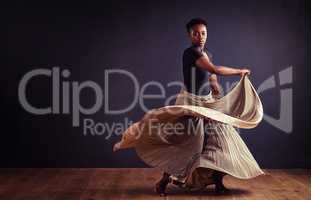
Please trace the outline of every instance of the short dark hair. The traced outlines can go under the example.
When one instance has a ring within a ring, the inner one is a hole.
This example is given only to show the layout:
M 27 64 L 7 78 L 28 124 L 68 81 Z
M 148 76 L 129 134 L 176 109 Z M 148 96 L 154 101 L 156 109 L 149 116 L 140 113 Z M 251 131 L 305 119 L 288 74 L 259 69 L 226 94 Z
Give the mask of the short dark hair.
M 190 20 L 186 25 L 187 32 L 190 33 L 191 29 L 194 25 L 201 24 L 205 25 L 207 28 L 207 23 L 204 19 L 200 18 L 194 18 Z

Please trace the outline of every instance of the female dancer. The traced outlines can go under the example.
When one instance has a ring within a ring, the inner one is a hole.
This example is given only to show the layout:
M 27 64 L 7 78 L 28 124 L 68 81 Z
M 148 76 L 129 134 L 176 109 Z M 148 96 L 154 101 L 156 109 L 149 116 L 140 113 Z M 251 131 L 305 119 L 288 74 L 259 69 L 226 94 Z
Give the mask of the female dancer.
M 250 74 L 250 70 L 246 69 L 239 69 L 231 68 L 223 66 L 216 66 L 212 63 L 208 52 L 204 50 L 205 45 L 207 40 L 207 24 L 205 20 L 198 18 L 194 18 L 187 23 L 186 27 L 189 38 L 191 42 L 191 46 L 184 51 L 183 56 L 183 69 L 184 83 L 188 92 L 192 93 L 196 95 L 203 95 L 207 90 L 210 85 L 213 97 L 220 95 L 220 88 L 218 83 L 216 74 L 219 75 L 239 75 Z M 167 185 L 170 181 L 170 174 L 164 172 L 162 178 L 156 185 L 156 190 L 161 196 L 165 196 L 165 189 Z M 229 190 L 223 185 L 222 181 L 224 174 L 217 171 L 213 172 L 213 177 L 215 180 L 215 186 L 216 192 L 224 192 Z M 203 148 L 205 147 L 208 135 L 207 132 L 204 136 L 204 141 Z M 208 77 L 208 72 L 213 73 Z M 180 184 L 176 181 L 174 181 L 175 184 Z M 205 84 L 208 82 L 210 84 Z

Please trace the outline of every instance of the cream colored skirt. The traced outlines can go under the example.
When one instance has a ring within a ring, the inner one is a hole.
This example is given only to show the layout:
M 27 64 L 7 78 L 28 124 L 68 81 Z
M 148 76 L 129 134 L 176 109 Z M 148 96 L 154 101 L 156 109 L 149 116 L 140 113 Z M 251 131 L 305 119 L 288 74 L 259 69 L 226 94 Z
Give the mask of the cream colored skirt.
M 263 113 L 262 103 L 247 75 L 242 77 L 238 84 L 227 94 L 219 99 L 213 98 L 211 94 L 203 96 L 199 96 L 189 93 L 183 88 L 176 99 L 175 105 L 162 107 L 148 111 L 141 120 L 135 123 L 126 130 L 123 135 L 121 141 L 114 145 L 114 151 L 127 148 L 135 148 L 138 155 L 145 163 L 149 165 L 171 174 L 171 178 L 183 183 L 183 188 L 188 188 L 201 189 L 212 183 L 211 174 L 216 170 L 241 179 L 249 179 L 265 173 L 260 168 L 237 131 L 235 127 L 248 129 L 256 127 L 262 119 Z M 207 142 L 204 144 L 204 137 L 207 137 Z

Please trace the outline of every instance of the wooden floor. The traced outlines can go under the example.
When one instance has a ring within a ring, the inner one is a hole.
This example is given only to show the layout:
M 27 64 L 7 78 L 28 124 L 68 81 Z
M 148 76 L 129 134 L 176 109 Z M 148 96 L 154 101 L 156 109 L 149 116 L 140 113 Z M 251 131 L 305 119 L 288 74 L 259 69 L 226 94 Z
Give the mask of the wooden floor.
M 213 192 L 213 187 L 209 186 L 205 191 L 188 193 L 174 186 L 168 186 L 169 197 L 160 197 L 152 191 L 154 184 L 160 177 L 161 173 L 153 169 L 117 169 L 97 168 L 91 169 L 0 169 L 0 200 L 22 199 L 26 200 L 43 200 L 47 199 L 68 200 L 74 200 L 81 199 L 85 200 L 114 199 L 120 200 L 121 199 L 183 199 L 188 200 L 201 199 L 218 199 L 269 200 L 277 200 L 281 199 L 292 200 L 311 200 L 311 170 L 300 169 L 284 170 L 263 170 L 268 174 L 248 180 L 240 180 L 226 175 L 224 182 L 226 186 L 231 189 L 231 193 L 219 196 Z

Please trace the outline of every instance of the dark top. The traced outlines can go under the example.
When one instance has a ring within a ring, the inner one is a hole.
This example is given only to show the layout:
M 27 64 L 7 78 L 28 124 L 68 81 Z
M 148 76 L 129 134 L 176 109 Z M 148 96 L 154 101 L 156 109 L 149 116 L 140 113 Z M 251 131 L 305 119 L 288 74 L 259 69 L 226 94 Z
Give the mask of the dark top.
M 202 56 L 203 56 L 203 52 L 205 52 L 209 55 L 209 51 L 204 51 L 201 47 L 196 45 L 193 45 L 183 51 L 183 70 L 184 84 L 187 91 L 197 95 L 206 95 L 210 92 L 210 88 L 208 84 L 208 71 L 203 69 L 195 65 L 196 60 Z

